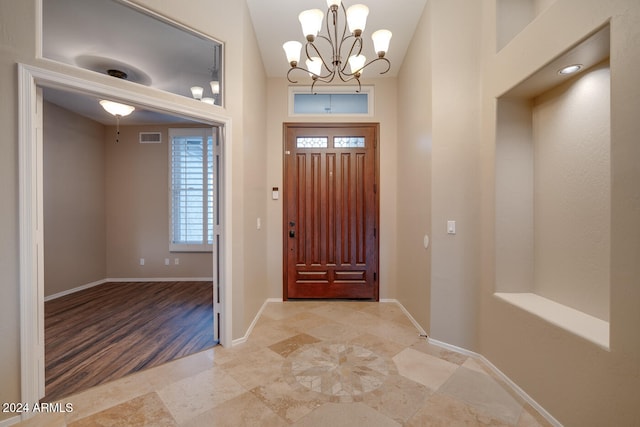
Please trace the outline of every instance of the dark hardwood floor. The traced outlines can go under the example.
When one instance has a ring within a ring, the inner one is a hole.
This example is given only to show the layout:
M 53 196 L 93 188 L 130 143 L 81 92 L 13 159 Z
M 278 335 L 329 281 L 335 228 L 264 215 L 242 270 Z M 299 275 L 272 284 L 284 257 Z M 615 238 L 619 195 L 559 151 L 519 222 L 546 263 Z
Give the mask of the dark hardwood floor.
M 211 347 L 215 344 L 213 334 L 213 295 L 212 282 L 127 282 L 123 283 L 107 283 L 52 300 L 45 303 L 45 401 L 53 401 L 77 392 L 124 376 L 128 374 L 164 363 Z

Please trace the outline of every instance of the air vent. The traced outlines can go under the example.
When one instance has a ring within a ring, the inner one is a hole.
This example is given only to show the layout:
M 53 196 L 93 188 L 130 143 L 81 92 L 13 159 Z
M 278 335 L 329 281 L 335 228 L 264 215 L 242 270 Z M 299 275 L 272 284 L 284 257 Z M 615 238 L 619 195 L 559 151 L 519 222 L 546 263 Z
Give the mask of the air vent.
M 139 142 L 142 143 L 161 143 L 161 132 L 140 132 L 139 135 Z

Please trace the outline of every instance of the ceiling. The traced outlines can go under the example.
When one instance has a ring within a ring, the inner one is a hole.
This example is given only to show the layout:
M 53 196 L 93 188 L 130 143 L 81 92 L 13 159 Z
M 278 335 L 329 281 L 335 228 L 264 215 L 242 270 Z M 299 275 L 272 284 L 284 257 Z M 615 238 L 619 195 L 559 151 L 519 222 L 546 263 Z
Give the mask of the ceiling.
M 191 98 L 189 87 L 195 84 L 206 88 L 217 65 L 213 59 L 216 42 L 143 13 L 118 0 L 45 0 L 43 4 L 43 53 L 46 58 L 106 74 L 108 69 L 116 69 L 126 72 L 128 80 Z M 304 41 L 297 16 L 301 11 L 312 8 L 326 9 L 326 0 L 247 0 L 266 72 L 269 77 L 285 77 L 289 68 L 281 45 L 288 40 Z M 365 46 L 364 54 L 369 58 L 374 57 L 370 35 L 375 30 L 384 28 L 392 31 L 393 36 L 387 58 L 392 62 L 391 70 L 384 76 L 396 76 L 399 69 L 425 4 L 427 0 L 362 0 L 370 9 L 364 36 Z M 55 89 L 46 89 L 43 94 L 46 100 L 102 123 L 113 124 L 113 117 L 102 111 L 94 97 Z M 126 119 L 127 124 L 179 123 L 185 120 L 150 111 L 143 111 L 139 108 Z M 371 74 L 366 73 L 373 76 L 376 70 L 373 64 Z M 347 7 L 356 2 L 348 2 Z

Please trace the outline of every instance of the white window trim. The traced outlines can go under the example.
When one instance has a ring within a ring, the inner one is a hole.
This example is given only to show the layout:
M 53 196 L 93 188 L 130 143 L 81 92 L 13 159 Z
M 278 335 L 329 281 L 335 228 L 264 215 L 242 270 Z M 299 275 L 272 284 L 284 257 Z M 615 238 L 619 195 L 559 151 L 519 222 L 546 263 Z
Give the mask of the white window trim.
M 213 252 L 213 243 L 204 242 L 199 244 L 197 243 L 174 243 L 174 231 L 173 216 L 174 212 L 173 205 L 173 139 L 177 136 L 187 136 L 202 137 L 205 142 L 205 146 L 208 137 L 214 137 L 212 128 L 208 127 L 206 128 L 169 128 L 169 141 L 168 145 L 169 153 L 169 183 L 168 187 L 169 191 L 169 235 L 170 239 L 169 244 L 169 252 Z M 215 217 L 214 224 L 210 224 L 208 228 L 205 223 L 203 226 L 204 239 L 206 240 L 210 230 L 214 230 L 215 224 Z M 211 148 L 215 164 L 216 150 L 216 140 L 219 136 L 216 128 L 216 134 Z M 213 209 L 215 211 L 218 200 L 215 188 L 218 184 L 214 181 L 214 188 L 212 194 L 214 201 Z M 208 219 L 208 207 L 203 213 L 204 218 Z
M 367 113 L 336 114 L 332 113 L 314 114 L 295 113 L 294 106 L 295 94 L 308 94 L 312 92 L 310 86 L 288 86 L 288 116 L 293 117 L 318 118 L 327 118 L 327 116 L 345 118 L 351 118 L 374 117 L 374 85 L 362 85 L 360 92 L 368 95 L 367 99 L 368 103 L 367 109 Z M 355 90 L 354 85 L 345 86 L 319 86 L 314 87 L 314 92 L 320 94 L 352 94 Z

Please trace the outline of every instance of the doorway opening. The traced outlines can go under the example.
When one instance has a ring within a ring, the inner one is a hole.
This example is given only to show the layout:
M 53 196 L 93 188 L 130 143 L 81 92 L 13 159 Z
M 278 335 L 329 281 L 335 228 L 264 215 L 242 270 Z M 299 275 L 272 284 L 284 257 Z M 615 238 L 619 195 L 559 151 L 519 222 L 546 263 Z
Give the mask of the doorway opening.
M 224 346 L 231 345 L 231 301 L 225 297 L 230 294 L 231 234 L 230 204 L 225 203 L 225 195 L 230 193 L 230 181 L 224 178 L 229 176 L 231 167 L 230 153 L 225 148 L 230 142 L 229 128 L 230 119 L 198 106 L 191 106 L 133 92 L 36 67 L 19 64 L 19 125 L 20 233 L 21 344 L 21 385 L 23 401 L 34 402 L 44 396 L 44 296 L 43 271 L 44 267 L 43 246 L 43 164 L 42 103 L 40 88 L 52 87 L 116 100 L 139 106 L 146 109 L 189 119 L 221 128 L 220 181 L 220 225 L 217 231 L 219 237 L 216 243 L 218 250 L 213 258 L 214 300 L 220 343 Z

